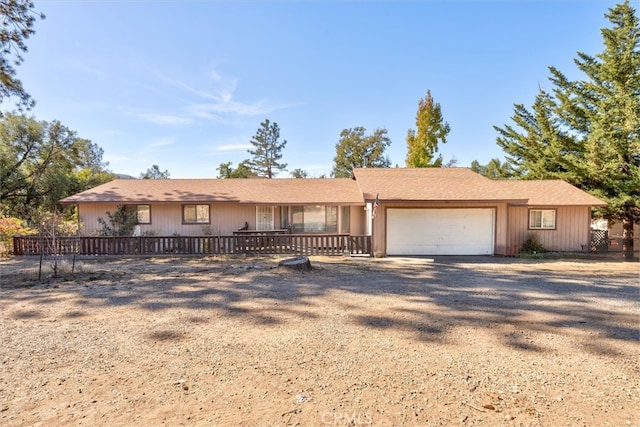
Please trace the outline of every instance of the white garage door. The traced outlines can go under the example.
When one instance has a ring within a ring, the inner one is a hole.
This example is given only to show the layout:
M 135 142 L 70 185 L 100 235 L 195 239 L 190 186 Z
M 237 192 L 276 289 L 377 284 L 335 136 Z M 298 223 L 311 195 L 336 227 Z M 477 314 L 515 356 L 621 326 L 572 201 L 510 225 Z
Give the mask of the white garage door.
M 399 209 L 391 208 L 387 211 L 387 255 L 492 255 L 494 246 L 494 209 L 484 208 L 462 209 Z

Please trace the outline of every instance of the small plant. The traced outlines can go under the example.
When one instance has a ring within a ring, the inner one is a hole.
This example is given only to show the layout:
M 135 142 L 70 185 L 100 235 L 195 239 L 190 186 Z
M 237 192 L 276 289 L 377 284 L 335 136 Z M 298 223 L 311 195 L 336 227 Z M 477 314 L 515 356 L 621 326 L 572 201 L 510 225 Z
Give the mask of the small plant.
M 108 222 L 102 218 L 98 218 L 98 222 L 101 224 L 102 228 L 99 232 L 101 236 L 128 236 L 132 234 L 135 227 L 138 223 L 137 211 L 130 209 L 123 205 L 119 205 L 115 213 L 107 212 Z
M 523 244 L 521 250 L 522 253 L 534 254 L 546 252 L 546 250 L 535 233 L 529 233 L 528 237 Z

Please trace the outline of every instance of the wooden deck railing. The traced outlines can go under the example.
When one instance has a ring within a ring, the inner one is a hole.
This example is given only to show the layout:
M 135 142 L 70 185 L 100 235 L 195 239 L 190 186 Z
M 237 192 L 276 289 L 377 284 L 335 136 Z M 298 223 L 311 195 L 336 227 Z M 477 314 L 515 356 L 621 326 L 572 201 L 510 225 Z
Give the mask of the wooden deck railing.
M 194 254 L 211 255 L 250 254 L 331 255 L 371 255 L 371 236 L 303 234 L 277 234 L 269 235 L 251 233 L 233 236 L 176 236 L 104 237 L 59 237 L 53 238 L 38 236 L 13 236 L 13 255 L 39 255 L 40 253 L 62 255 L 154 255 Z

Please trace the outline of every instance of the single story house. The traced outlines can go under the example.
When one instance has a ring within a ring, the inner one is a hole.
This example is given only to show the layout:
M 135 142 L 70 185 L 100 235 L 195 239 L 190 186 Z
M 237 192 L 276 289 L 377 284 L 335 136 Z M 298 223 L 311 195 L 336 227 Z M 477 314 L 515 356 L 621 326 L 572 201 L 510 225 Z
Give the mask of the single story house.
M 292 233 L 371 235 L 373 255 L 515 255 L 530 233 L 535 233 L 546 249 L 556 251 L 583 251 L 590 246 L 591 209 L 606 203 L 561 180 L 491 180 L 464 168 L 362 168 L 354 170 L 351 179 L 180 179 L 156 180 L 118 179 L 61 200 L 62 204 L 77 205 L 83 235 L 97 234 L 101 227 L 98 219 L 124 205 L 136 210 L 141 231 L 158 235 L 230 235 L 247 224 L 250 230 L 285 230 Z

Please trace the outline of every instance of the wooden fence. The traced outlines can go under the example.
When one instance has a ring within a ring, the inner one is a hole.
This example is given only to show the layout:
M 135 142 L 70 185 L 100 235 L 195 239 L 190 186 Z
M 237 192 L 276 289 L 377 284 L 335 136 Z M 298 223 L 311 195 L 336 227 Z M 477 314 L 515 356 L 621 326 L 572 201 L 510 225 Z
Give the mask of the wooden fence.
M 129 236 L 119 237 L 58 237 L 54 239 L 40 236 L 13 236 L 13 255 L 39 255 L 41 251 L 45 254 L 66 255 L 89 255 L 93 256 L 108 255 L 145 255 L 150 256 L 186 254 L 217 255 L 244 254 L 280 254 L 303 255 L 371 255 L 371 236 L 288 234 L 265 235 L 256 233 L 233 236 L 147 236 L 133 237 Z

